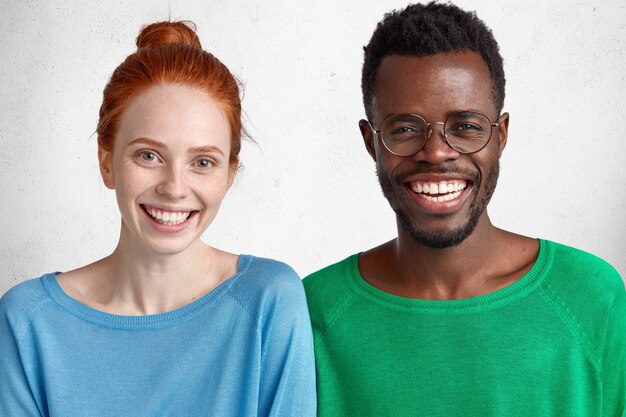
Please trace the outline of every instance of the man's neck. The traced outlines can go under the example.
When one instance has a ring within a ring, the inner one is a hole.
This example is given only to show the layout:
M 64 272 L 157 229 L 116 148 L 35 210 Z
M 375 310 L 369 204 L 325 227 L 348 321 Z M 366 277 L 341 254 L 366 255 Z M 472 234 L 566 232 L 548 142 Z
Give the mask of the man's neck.
M 536 240 L 513 234 L 494 227 L 485 213 L 470 236 L 457 245 L 447 248 L 431 248 L 415 242 L 407 232 L 399 226 L 398 238 L 362 254 L 359 260 L 359 269 L 364 279 L 372 285 L 386 292 L 405 297 L 421 299 L 446 300 L 469 298 L 494 292 L 514 282 L 530 269 L 538 254 L 538 244 Z

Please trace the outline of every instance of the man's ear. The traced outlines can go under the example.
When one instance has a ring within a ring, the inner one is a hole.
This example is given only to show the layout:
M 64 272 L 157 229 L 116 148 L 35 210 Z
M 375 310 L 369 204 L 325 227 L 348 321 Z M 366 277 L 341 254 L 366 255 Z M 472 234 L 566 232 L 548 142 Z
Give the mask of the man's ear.
M 359 122 L 359 127 L 361 134 L 363 138 L 364 144 L 368 152 L 374 161 L 376 162 L 376 155 L 374 141 L 374 133 L 373 129 L 370 124 L 367 120 L 361 119 Z
M 509 114 L 505 111 L 498 120 L 498 126 L 497 128 L 498 132 L 499 152 L 499 156 L 501 156 L 506 146 L 508 137 L 508 128 L 510 119 Z
M 112 164 L 113 154 L 112 150 L 106 150 L 99 146 L 98 147 L 98 155 L 99 165 L 101 176 L 106 187 L 110 189 L 115 189 L 115 183 L 113 173 Z

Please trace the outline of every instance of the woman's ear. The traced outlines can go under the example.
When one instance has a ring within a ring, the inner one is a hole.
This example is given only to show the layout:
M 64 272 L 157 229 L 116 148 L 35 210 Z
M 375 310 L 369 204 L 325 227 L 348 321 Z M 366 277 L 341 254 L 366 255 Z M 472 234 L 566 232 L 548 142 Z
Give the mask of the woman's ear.
M 238 158 L 234 161 L 230 161 L 229 164 L 228 180 L 227 184 L 228 188 L 230 188 L 234 181 L 236 177 L 238 172 L 242 169 L 242 166 Z
M 113 152 L 108 150 L 103 149 L 99 144 L 98 149 L 98 153 L 99 165 L 101 176 L 106 187 L 110 189 L 115 189 L 115 183 L 113 174 L 112 163 Z

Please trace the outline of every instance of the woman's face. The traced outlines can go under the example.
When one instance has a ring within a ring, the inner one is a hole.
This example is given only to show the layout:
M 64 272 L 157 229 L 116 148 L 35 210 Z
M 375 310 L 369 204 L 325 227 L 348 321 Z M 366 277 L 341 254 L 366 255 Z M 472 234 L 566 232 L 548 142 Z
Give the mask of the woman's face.
M 201 235 L 215 217 L 226 192 L 234 179 L 236 168 L 229 163 L 231 136 L 229 124 L 218 104 L 206 93 L 200 90 L 175 84 L 166 84 L 152 87 L 140 95 L 132 99 L 122 115 L 112 151 L 99 150 L 101 172 L 106 186 L 115 190 L 122 218 L 122 233 L 121 242 L 139 246 L 156 253 L 171 254 L 182 252 L 191 245 L 199 241 Z

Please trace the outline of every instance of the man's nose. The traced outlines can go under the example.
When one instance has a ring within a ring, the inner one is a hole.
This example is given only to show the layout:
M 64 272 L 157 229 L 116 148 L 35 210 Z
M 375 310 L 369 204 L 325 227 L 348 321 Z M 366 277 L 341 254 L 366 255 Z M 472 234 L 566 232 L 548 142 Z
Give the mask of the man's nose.
M 457 159 L 460 155 L 460 153 L 452 148 L 447 141 L 443 122 L 436 122 L 429 126 L 428 135 L 426 139 L 426 142 L 421 150 L 414 155 L 414 158 L 436 165 L 450 160 Z

